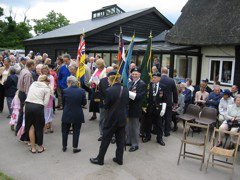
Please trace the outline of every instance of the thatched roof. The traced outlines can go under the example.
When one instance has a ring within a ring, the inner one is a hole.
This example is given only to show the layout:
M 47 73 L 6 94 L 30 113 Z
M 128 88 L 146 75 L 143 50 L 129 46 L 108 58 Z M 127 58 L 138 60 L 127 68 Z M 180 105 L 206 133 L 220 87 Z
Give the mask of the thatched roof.
M 166 40 L 171 43 L 187 45 L 233 45 L 240 44 L 240 0 L 188 0 L 188 1 L 182 10 L 182 14 L 181 15 L 174 26 L 166 36 Z

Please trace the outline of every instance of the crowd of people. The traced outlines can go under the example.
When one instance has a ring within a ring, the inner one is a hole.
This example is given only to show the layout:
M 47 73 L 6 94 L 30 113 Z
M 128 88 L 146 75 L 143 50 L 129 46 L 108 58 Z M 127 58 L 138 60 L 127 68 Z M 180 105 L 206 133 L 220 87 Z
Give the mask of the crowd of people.
M 237 85 L 233 85 L 231 90 L 226 89 L 222 90 L 219 85 L 213 85 L 213 91 L 208 85 L 208 79 L 204 80 L 197 86 L 192 86 L 192 80 L 188 78 L 180 82 L 176 82 L 168 76 L 168 68 L 155 65 L 152 68 L 152 76 L 150 84 L 146 84 L 141 78 L 141 69 L 134 63 L 130 63 L 129 80 L 128 87 L 123 87 L 121 81 L 121 77 L 118 72 L 118 65 L 106 66 L 104 61 L 99 54 L 95 57 L 86 56 L 85 73 L 83 77 L 79 79 L 76 78 L 76 70 L 77 72 L 76 60 L 71 58 L 70 54 L 66 54 L 57 58 L 56 62 L 52 62 L 46 53 L 41 54 L 30 51 L 26 57 L 18 58 L 13 54 L 3 53 L 0 57 L 0 112 L 3 112 L 4 102 L 4 98 L 6 98 L 10 121 L 11 128 L 23 143 L 29 144 L 31 153 L 43 153 L 46 149 L 43 144 L 44 133 L 46 134 L 54 132 L 54 115 L 56 110 L 63 110 L 61 127 L 62 135 L 62 151 L 67 152 L 67 142 L 69 134 L 73 134 L 73 153 L 77 153 L 81 151 L 78 146 L 81 124 L 85 122 L 83 108 L 86 108 L 88 98 L 89 102 L 89 113 L 93 113 L 89 120 L 92 121 L 99 119 L 99 137 L 96 137 L 101 143 L 97 157 L 89 159 L 92 163 L 102 165 L 104 164 L 104 157 L 110 143 L 117 143 L 116 157 L 112 160 L 120 165 L 123 164 L 123 152 L 125 146 L 130 146 L 129 152 L 133 152 L 139 149 L 139 139 L 142 138 L 142 142 L 146 143 L 151 140 L 152 134 L 156 134 L 156 142 L 162 146 L 165 146 L 164 137 L 169 137 L 171 133 L 178 130 L 178 115 L 183 114 L 186 110 L 189 104 L 195 104 L 201 108 L 208 107 L 217 109 L 219 115 L 216 117 L 221 124 L 220 129 L 231 130 L 235 132 L 239 131 L 240 115 L 240 98 Z M 222 146 L 222 141 L 223 135 L 220 135 L 218 146 Z M 232 137 L 233 144 L 236 143 L 236 138 Z

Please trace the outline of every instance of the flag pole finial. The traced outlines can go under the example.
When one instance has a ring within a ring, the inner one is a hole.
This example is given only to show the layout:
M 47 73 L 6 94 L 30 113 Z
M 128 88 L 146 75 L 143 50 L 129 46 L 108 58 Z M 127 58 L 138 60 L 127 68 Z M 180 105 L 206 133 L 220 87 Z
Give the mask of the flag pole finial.
M 152 29 L 150 32 L 150 36 L 148 37 L 152 38 Z
M 122 33 L 122 27 L 120 25 L 120 33 Z

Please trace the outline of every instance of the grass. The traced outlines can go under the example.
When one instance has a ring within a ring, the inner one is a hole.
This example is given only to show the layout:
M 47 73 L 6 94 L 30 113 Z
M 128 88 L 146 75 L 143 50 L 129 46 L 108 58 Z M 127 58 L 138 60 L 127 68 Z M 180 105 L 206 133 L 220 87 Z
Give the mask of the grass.
M 14 180 L 14 179 L 6 175 L 1 172 L 0 173 L 0 180 Z

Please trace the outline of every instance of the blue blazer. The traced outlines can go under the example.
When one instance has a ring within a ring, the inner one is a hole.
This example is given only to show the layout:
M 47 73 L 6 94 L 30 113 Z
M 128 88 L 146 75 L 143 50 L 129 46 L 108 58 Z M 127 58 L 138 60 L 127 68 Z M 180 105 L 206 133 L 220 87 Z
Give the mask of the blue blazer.
M 82 106 L 86 105 L 87 102 L 85 92 L 82 88 L 78 88 L 77 86 L 72 86 L 63 90 L 63 107 L 62 122 L 65 123 L 75 123 L 75 124 L 79 123 L 83 123 L 85 122 L 84 117 Z
M 63 89 L 67 88 L 67 77 L 71 75 L 71 74 L 66 66 L 67 65 L 63 65 L 59 70 L 58 77 L 58 84 L 61 89 Z

